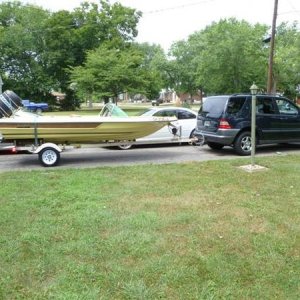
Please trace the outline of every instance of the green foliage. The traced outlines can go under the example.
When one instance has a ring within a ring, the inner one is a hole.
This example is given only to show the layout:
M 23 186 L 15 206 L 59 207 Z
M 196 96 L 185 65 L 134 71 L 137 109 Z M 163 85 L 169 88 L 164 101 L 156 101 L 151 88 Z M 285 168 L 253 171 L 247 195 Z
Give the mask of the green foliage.
M 84 65 L 71 69 L 71 79 L 75 84 L 77 93 L 79 97 L 89 95 L 91 99 L 104 99 L 111 98 L 116 99 L 119 94 L 126 92 L 136 94 L 136 93 L 143 94 L 149 97 L 157 95 L 163 86 L 163 81 L 155 62 L 158 55 L 162 56 L 162 50 L 145 44 L 140 46 L 140 45 L 129 43 L 118 44 L 115 40 L 108 43 L 104 43 L 95 50 L 88 52 L 86 61 Z
M 226 21 L 221 21 L 219 26 L 212 25 L 212 31 L 209 35 L 209 39 L 214 38 L 211 43 L 209 49 L 206 49 L 206 56 L 202 57 L 202 61 L 205 62 L 202 72 L 202 76 L 209 75 L 205 70 L 209 63 L 218 62 L 214 67 L 217 74 L 218 72 L 217 82 L 222 93 L 243 92 L 248 92 L 250 84 L 254 81 L 260 86 L 264 81 L 267 64 L 267 56 L 262 47 L 262 37 L 266 30 L 266 26 L 257 25 L 252 27 L 249 23 L 243 21 L 239 22 L 233 19 Z M 212 91 L 217 92 L 216 88 L 212 82 L 210 84 Z
M 300 241 L 300 205 L 297 184 L 300 178 L 299 155 L 282 156 L 260 158 L 256 162 L 269 168 L 266 172 L 248 173 L 236 168 L 245 163 L 245 159 L 194 163 L 84 169 L 58 169 L 35 171 L 1 172 L 0 177 L 2 185 L 0 192 L 0 246 L 0 299 L 9 299 L 299 299 Z
M 242 92 L 249 92 L 249 88 L 254 81 L 263 91 L 266 86 L 267 71 L 268 67 L 269 53 L 268 45 L 263 43 L 263 37 L 267 34 L 268 26 L 259 24 L 251 25 L 245 21 L 239 21 L 235 19 L 226 19 L 218 22 L 214 22 L 203 30 L 190 35 L 187 41 L 180 41 L 173 44 L 171 50 L 170 54 L 172 58 L 169 63 L 168 68 L 169 70 L 168 75 L 170 85 L 178 91 L 193 93 L 198 90 L 204 90 L 206 94 L 226 94 Z M 294 97 L 300 82 L 299 76 L 300 72 L 299 60 L 297 58 L 300 54 L 300 35 L 297 22 L 291 26 L 284 24 L 278 26 L 276 41 L 275 70 L 274 77 L 277 86 L 277 90 L 289 96 Z
M 197 57 L 197 52 L 194 52 L 195 49 L 188 43 L 184 41 L 180 41 L 173 44 L 170 51 L 170 55 L 174 58 L 170 60 L 170 65 L 172 76 L 169 77 L 169 83 L 177 92 L 182 93 L 189 93 L 191 96 L 196 94 L 200 88 L 196 80 L 197 66 L 195 62 L 195 57 Z
M 5 89 L 12 89 L 22 97 L 35 99 L 43 97 L 43 102 L 52 90 L 64 92 L 71 95 L 69 71 L 69 67 L 81 66 L 85 59 L 87 51 L 99 47 L 102 43 L 114 41 L 118 44 L 124 42 L 131 41 L 137 34 L 136 26 L 141 14 L 133 9 L 125 7 L 117 3 L 112 5 L 107 1 L 100 1 L 100 4 L 83 3 L 80 8 L 76 9 L 72 12 L 62 11 L 51 13 L 35 6 L 22 4 L 18 2 L 5 2 L 0 5 L 0 26 L 1 38 L 0 42 L 1 60 L 1 73 L 5 75 Z M 73 104 L 77 99 L 72 99 Z
M 300 36 L 298 28 L 297 23 L 294 23 L 291 27 L 284 23 L 277 27 L 276 44 L 275 67 L 274 77 L 277 86 L 277 90 L 292 98 L 296 97 L 296 93 L 297 87 L 299 90 L 300 76 L 300 63 L 299 59 L 300 55 Z
M 45 22 L 49 17 L 49 13 L 37 7 L 28 5 L 23 6 L 18 2 L 7 2 L 0 5 L 0 30 L 1 32 L 0 47 L 1 56 L 0 61 L 1 74 L 5 74 L 4 79 L 5 89 L 12 89 L 19 93 L 22 97 L 30 97 L 35 98 L 44 95 L 53 84 L 48 78 L 44 71 L 44 67 L 41 55 L 44 49 L 43 40 L 43 33 L 45 29 Z
M 224 94 L 242 92 L 247 92 L 254 81 L 264 91 L 267 77 L 269 49 L 262 41 L 269 29 L 266 25 L 252 25 L 245 21 L 239 21 L 233 18 L 212 23 L 202 30 L 191 34 L 186 41 L 179 41 L 173 44 L 167 57 L 160 46 L 134 43 L 137 33 L 137 24 L 142 16 L 141 12 L 116 2 L 112 4 L 107 0 L 101 0 L 97 3 L 84 2 L 72 12 L 62 11 L 52 13 L 34 5 L 24 4 L 17 1 L 0 2 L 0 73 L 4 82 L 4 89 L 12 89 L 23 98 L 29 98 L 33 100 L 55 102 L 54 98 L 50 95 L 53 90 L 67 94 L 67 100 L 63 105 L 69 109 L 73 109 L 73 104 L 78 102 L 78 97 L 82 100 L 97 100 L 101 97 L 115 97 L 119 93 L 142 94 L 151 99 L 155 99 L 163 88 L 172 89 L 179 93 L 187 93 L 191 95 L 203 91 L 207 94 Z M 295 23 L 291 25 L 283 23 L 277 27 L 274 67 L 274 80 L 278 91 L 293 98 L 300 86 L 300 41 L 299 24 Z
M 125 45 L 122 47 L 114 47 L 114 43 L 105 43 L 96 49 L 88 52 L 86 63 L 82 66 L 73 68 L 71 74 L 71 79 L 76 85 L 76 90 L 79 95 L 90 95 L 99 99 L 104 98 L 116 98 L 119 94 L 130 90 L 131 85 L 138 85 L 140 78 L 139 67 L 143 58 L 140 52 L 135 48 Z
M 144 92 L 148 99 L 158 99 L 160 91 L 164 88 L 168 86 L 166 78 L 166 74 L 163 66 L 167 63 L 167 59 L 165 54 L 161 46 L 157 45 L 151 45 L 147 43 L 137 44 L 135 45 L 142 51 L 143 55 L 143 61 L 141 67 L 144 71 L 145 80 L 144 83 Z
M 194 69 L 197 68 L 194 72 L 194 78 L 195 86 L 202 87 L 207 94 L 224 94 L 240 92 L 248 92 L 249 88 L 253 81 L 262 86 L 265 80 L 267 64 L 267 52 L 263 49 L 261 40 L 266 30 L 266 26 L 258 25 L 253 26 L 245 21 L 238 21 L 233 18 L 228 20 L 222 20 L 207 27 L 203 30 L 195 33 L 189 37 L 188 44 L 188 48 L 192 49 L 192 64 Z

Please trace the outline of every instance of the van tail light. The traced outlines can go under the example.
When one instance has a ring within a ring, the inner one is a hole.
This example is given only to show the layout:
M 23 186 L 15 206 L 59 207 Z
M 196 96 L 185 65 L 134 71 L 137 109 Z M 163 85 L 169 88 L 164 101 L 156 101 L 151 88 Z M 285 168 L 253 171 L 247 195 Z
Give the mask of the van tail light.
M 219 125 L 218 129 L 219 128 L 220 129 L 231 129 L 231 127 L 227 120 L 225 119 L 221 119 Z

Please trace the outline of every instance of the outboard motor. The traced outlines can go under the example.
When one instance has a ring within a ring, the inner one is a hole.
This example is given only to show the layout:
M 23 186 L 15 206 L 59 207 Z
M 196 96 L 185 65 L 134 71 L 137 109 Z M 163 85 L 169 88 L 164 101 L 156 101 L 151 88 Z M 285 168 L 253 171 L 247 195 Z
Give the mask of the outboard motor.
M 0 95 L 0 118 L 5 117 L 10 117 L 18 108 L 22 106 L 22 99 L 12 91 L 8 90 L 6 91 Z

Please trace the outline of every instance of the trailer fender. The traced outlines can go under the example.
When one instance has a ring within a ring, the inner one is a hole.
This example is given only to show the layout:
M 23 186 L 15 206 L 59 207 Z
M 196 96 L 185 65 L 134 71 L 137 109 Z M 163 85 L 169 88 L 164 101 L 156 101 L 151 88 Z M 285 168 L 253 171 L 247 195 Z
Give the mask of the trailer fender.
M 57 165 L 59 163 L 60 159 L 60 152 L 62 152 L 61 148 L 59 148 L 56 144 L 52 143 L 45 143 L 38 147 L 34 153 L 37 153 L 39 157 L 39 160 L 42 165 L 46 167 L 53 167 Z
M 45 143 L 37 147 L 33 153 L 35 154 L 39 154 L 40 152 L 46 148 L 52 148 L 56 150 L 56 151 L 60 153 L 61 151 L 62 153 L 62 149 L 57 145 L 53 143 Z

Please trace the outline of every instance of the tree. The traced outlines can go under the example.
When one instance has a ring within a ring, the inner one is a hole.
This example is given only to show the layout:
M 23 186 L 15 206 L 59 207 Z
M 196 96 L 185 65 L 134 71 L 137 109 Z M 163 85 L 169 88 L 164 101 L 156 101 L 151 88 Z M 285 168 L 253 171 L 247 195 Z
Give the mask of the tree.
M 79 96 L 88 95 L 92 98 L 103 99 L 113 98 L 116 100 L 119 94 L 126 92 L 144 92 L 143 90 L 144 70 L 140 67 L 143 60 L 142 52 L 130 44 L 125 44 L 121 47 L 115 47 L 115 42 L 110 43 L 104 43 L 95 50 L 92 50 L 88 52 L 86 61 L 83 66 L 75 67 L 71 69 L 71 79 L 76 85 L 76 91 Z
M 293 98 L 297 95 L 297 87 L 299 87 L 300 81 L 300 64 L 299 60 L 300 54 L 300 34 L 298 28 L 298 24 L 296 23 L 289 25 L 286 23 L 282 23 L 277 27 L 276 42 L 276 53 L 274 63 L 274 80 L 276 84 L 277 90 L 283 93 L 288 97 Z
M 100 5 L 84 3 L 72 12 L 62 11 L 51 13 L 36 6 L 28 5 L 23 5 L 19 2 L 5 2 L 0 5 L 0 28 L 1 38 L 0 42 L 1 58 L 1 70 L 2 76 L 5 80 L 5 88 L 11 88 L 21 95 L 35 99 L 49 96 L 52 89 L 67 93 L 69 99 L 73 92 L 69 87 L 70 79 L 69 68 L 81 65 L 84 61 L 88 50 L 94 49 L 107 41 L 119 43 L 124 42 L 131 42 L 137 34 L 136 26 L 141 14 L 133 9 L 122 6 L 118 3 L 110 5 L 108 1 L 100 1 Z
M 116 100 L 119 95 L 126 92 L 132 94 L 141 94 L 152 99 L 158 97 L 159 93 L 164 86 L 164 78 L 160 71 L 160 67 L 161 63 L 165 58 L 164 52 L 160 46 L 146 44 L 126 43 L 118 43 L 114 41 L 103 44 L 95 50 L 88 52 L 87 59 L 84 65 L 71 69 L 71 80 L 75 83 L 77 95 L 81 97 L 88 94 L 89 100 L 104 98 L 103 99 L 112 98 Z
M 169 72 L 170 84 L 175 88 L 177 92 L 184 92 L 193 95 L 200 91 L 200 95 L 204 91 L 208 94 L 214 94 L 244 92 L 249 90 L 249 86 L 255 81 L 259 84 L 264 82 L 267 59 L 267 51 L 263 47 L 261 40 L 268 27 L 259 25 L 252 26 L 244 21 L 238 21 L 234 19 L 229 19 L 214 23 L 203 30 L 190 35 L 187 41 L 180 41 L 173 44 L 170 53 Z
M 207 27 L 203 30 L 190 35 L 187 48 L 192 49 L 192 68 L 198 67 L 194 74 L 195 86 L 203 87 L 206 93 L 211 94 L 222 94 L 242 92 L 248 92 L 251 84 L 254 80 L 259 86 L 264 86 L 267 66 L 267 51 L 263 47 L 262 40 L 267 28 L 266 26 L 257 24 L 253 26 L 245 21 L 238 21 L 236 19 L 222 20 Z
M 173 74 L 169 78 L 170 85 L 179 93 L 188 93 L 191 97 L 199 92 L 199 86 L 196 81 L 195 78 L 197 70 L 197 66 L 194 60 L 197 54 L 188 42 L 184 41 L 180 41 L 173 44 L 170 51 L 170 54 L 172 58 L 170 61 L 170 68 L 172 71 L 168 72 Z
M 0 5 L 0 31 L 1 35 L 0 44 L 1 57 L 0 58 L 1 72 L 3 75 L 6 89 L 14 89 L 22 96 L 38 98 L 44 94 L 47 89 L 45 86 L 51 87 L 52 83 L 48 78 L 44 72 L 41 56 L 43 49 L 43 36 L 45 20 L 49 19 L 49 13 L 37 7 L 28 5 L 23 6 L 18 2 L 7 2 Z
M 151 45 L 147 43 L 140 44 L 136 44 L 136 47 L 142 52 L 143 58 L 142 62 L 141 67 L 144 71 L 143 73 L 145 77 L 144 80 L 144 92 L 146 96 L 150 99 L 157 99 L 162 89 L 168 86 L 166 78 L 166 74 L 164 68 L 165 63 L 166 64 L 167 60 L 166 56 L 161 46 L 157 45 Z
M 53 88 L 64 91 L 67 95 L 67 99 L 71 100 L 73 92 L 70 86 L 70 74 L 67 70 L 71 67 L 81 66 L 85 60 L 87 52 L 97 48 L 102 44 L 107 42 L 114 43 L 130 42 L 137 35 L 136 26 L 141 14 L 133 9 L 122 6 L 118 3 L 111 5 L 106 1 L 100 1 L 100 5 L 93 3 L 84 3 L 72 13 L 65 11 L 61 11 L 53 14 L 47 23 L 48 30 L 45 35 L 47 50 L 45 54 L 45 61 L 47 61 L 47 73 L 55 80 L 56 84 Z M 77 103 L 76 98 L 72 103 Z

